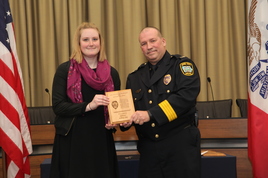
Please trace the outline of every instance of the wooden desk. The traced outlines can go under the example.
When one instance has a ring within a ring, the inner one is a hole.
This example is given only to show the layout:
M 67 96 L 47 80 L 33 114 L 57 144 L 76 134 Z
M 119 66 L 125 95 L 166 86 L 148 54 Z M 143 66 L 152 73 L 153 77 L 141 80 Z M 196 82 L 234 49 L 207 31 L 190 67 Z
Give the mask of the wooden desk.
M 199 127 L 201 134 L 201 138 L 204 139 L 208 139 L 215 138 L 219 139 L 226 138 L 247 138 L 247 119 L 245 118 L 237 118 L 217 119 L 213 119 L 209 118 L 211 119 L 200 119 L 198 128 Z
M 53 145 L 54 141 L 55 131 L 54 125 L 52 124 L 48 124 L 44 125 L 33 125 L 29 126 L 31 127 L 32 145 Z
M 210 118 L 208 119 L 199 119 L 199 127 L 201 135 L 201 149 L 207 149 L 235 156 L 237 163 L 237 178 L 252 178 L 252 170 L 251 165 L 248 159 L 247 146 L 239 147 L 231 146 L 227 148 L 224 148 L 220 146 L 211 148 L 211 147 L 206 148 L 202 147 L 202 142 L 209 142 L 213 143 L 215 142 L 223 143 L 231 140 L 234 143 L 242 141 L 247 143 L 247 118 L 237 118 L 215 119 Z M 119 128 L 114 135 L 115 141 L 134 141 L 138 139 L 135 133 L 135 128 L 133 127 L 125 132 L 121 132 Z M 137 151 L 118 151 L 116 154 L 133 156 L 133 155 L 137 154 Z
M 210 139 L 215 138 L 219 139 L 226 138 L 247 138 L 247 119 L 245 118 L 234 118 L 218 119 L 214 119 L 210 118 L 208 119 L 200 119 L 198 128 L 200 129 L 202 139 Z M 127 131 L 123 132 L 118 128 L 117 127 L 117 131 L 114 135 L 114 140 L 117 141 L 134 141 L 139 139 L 136 135 L 135 129 L 136 128 L 132 127 Z
M 236 178 L 236 156 L 227 155 L 225 156 L 203 156 L 201 160 L 201 178 Z M 118 156 L 118 162 L 120 177 L 123 178 L 137 178 L 138 176 L 139 159 L 139 155 L 136 155 L 131 157 L 125 156 Z M 40 166 L 41 168 L 41 178 L 49 178 L 51 159 L 45 159 Z
M 208 119 L 203 119 L 199 120 L 199 127 L 201 134 L 202 141 L 206 141 L 208 142 L 216 140 L 217 141 L 223 141 L 226 139 L 231 139 L 234 141 L 241 139 L 247 140 L 247 118 L 237 118 L 215 119 L 210 118 Z M 201 149 L 208 149 L 224 153 L 230 155 L 236 156 L 237 164 L 237 178 L 252 178 L 252 172 L 251 165 L 248 159 L 247 152 L 247 147 L 217 148 L 212 149 L 208 148 L 203 148 L 201 144 Z M 48 124 L 44 125 L 31 125 L 31 131 L 33 147 L 35 148 L 48 147 L 52 148 L 54 140 L 55 129 L 53 124 Z M 30 162 L 32 178 L 40 178 L 40 164 L 47 158 L 51 158 L 51 153 L 39 153 L 37 154 L 33 153 L 30 157 Z M 116 142 L 133 141 L 137 141 L 138 137 L 137 139 L 134 126 L 125 132 L 121 132 L 119 128 L 114 135 L 114 139 Z M 129 156 L 138 155 L 138 153 L 135 149 L 130 151 L 117 151 L 117 155 L 124 155 Z M 0 160 L 0 168 L 2 165 L 2 160 Z M 0 175 L 2 175 L 2 169 L 0 169 Z

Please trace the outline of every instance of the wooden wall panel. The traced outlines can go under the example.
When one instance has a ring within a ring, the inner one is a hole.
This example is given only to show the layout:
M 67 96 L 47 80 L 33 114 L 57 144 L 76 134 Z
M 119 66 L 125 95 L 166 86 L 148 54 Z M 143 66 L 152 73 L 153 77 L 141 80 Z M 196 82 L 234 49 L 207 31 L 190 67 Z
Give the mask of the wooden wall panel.
M 237 164 L 236 162 L 237 170 L 237 178 L 253 178 L 252 171 L 251 163 L 250 162 L 248 158 L 248 154 L 247 149 L 213 149 L 213 151 L 221 152 L 227 154 L 231 155 L 236 156 Z
M 0 158 L 0 177 L 3 177 L 3 160 L 4 159 Z
M 247 119 L 245 118 L 236 118 L 238 119 L 233 118 L 227 119 L 200 119 L 199 122 L 199 128 L 201 133 L 201 137 L 204 139 L 205 138 L 247 138 Z
M 54 143 L 55 129 L 54 125 L 52 124 L 48 124 L 46 125 L 31 125 L 31 130 L 32 144 L 35 145 L 47 145 L 52 144 Z
M 201 134 L 202 139 L 207 139 L 220 140 L 225 138 L 230 139 L 247 139 L 247 118 L 229 118 L 227 119 L 203 119 L 199 121 L 199 127 Z M 248 159 L 247 152 L 247 148 L 238 148 L 224 149 L 210 149 L 209 150 L 226 153 L 237 157 L 237 178 L 252 178 L 252 170 L 251 165 Z M 48 125 L 31 125 L 32 142 L 34 146 L 53 145 L 55 132 L 54 125 Z M 32 178 L 40 178 L 40 164 L 47 158 L 51 158 L 51 154 L 31 155 L 30 159 Z M 135 128 L 131 127 L 128 131 L 122 132 L 118 127 L 116 132 L 114 135 L 114 141 L 134 141 L 138 139 L 135 132 Z M 118 151 L 117 154 L 120 155 L 134 155 L 139 153 L 136 151 Z M 0 178 L 2 175 L 2 160 L 0 163 Z
M 43 161 L 45 160 L 43 159 L 50 158 L 51 158 L 51 155 L 38 155 L 34 156 L 30 156 L 30 160 L 31 174 L 31 178 L 40 178 L 41 172 L 40 166 Z

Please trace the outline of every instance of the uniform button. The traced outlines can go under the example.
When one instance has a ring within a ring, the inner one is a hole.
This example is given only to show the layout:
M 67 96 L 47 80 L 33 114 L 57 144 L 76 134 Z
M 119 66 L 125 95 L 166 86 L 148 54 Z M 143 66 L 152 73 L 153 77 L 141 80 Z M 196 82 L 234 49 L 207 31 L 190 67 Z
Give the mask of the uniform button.
M 170 90 L 167 90 L 167 93 L 170 93 Z
M 137 100 L 137 98 L 134 98 L 134 100 Z
M 152 100 L 151 101 L 150 99 L 149 104 L 152 104 Z
M 153 123 L 152 122 L 151 127 L 155 127 L 155 123 Z
M 152 90 L 150 89 L 149 88 L 148 93 L 152 93 Z
M 159 138 L 159 135 L 157 134 L 155 134 L 155 138 Z

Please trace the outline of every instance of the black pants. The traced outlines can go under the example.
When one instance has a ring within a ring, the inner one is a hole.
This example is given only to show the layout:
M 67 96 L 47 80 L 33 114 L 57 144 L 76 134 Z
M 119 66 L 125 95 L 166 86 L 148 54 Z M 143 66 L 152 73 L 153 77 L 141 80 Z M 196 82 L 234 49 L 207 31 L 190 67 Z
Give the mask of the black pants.
M 184 129 L 180 132 L 170 137 L 163 140 L 157 142 L 149 140 L 140 140 L 138 144 L 138 149 L 140 153 L 139 174 L 139 178 L 201 178 L 201 166 L 200 143 L 200 133 L 198 128 L 194 126 L 191 126 Z

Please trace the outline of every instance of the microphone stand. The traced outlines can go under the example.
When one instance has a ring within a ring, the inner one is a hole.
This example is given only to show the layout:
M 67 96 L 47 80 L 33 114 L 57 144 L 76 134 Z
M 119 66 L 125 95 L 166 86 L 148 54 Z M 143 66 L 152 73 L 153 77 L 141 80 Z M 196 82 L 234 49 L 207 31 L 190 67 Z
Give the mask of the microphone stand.
M 48 92 L 49 100 L 49 106 L 51 106 L 51 99 L 49 90 L 46 88 L 45 90 L 47 94 Z
M 210 86 L 212 96 L 213 102 L 212 108 L 214 116 L 214 118 L 217 118 L 217 114 L 215 104 L 214 96 L 212 87 L 211 82 L 211 81 L 210 77 L 207 77 L 207 80 Z

